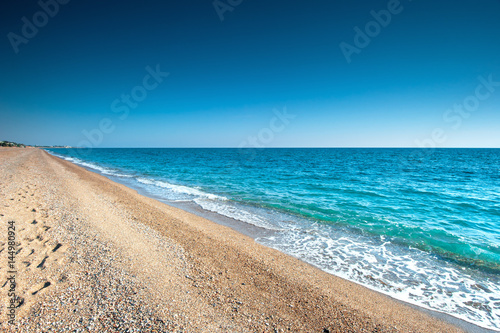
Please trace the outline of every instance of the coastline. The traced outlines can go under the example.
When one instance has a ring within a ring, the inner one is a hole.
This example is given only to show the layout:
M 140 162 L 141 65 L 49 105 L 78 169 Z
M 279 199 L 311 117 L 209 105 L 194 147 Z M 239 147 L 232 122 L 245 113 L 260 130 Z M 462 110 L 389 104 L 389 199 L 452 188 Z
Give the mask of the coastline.
M 24 233 L 18 257 L 31 264 L 25 267 L 18 259 L 18 291 L 25 301 L 18 309 L 17 327 L 20 331 L 39 326 L 47 318 L 79 316 L 84 324 L 102 328 L 99 318 L 113 316 L 124 318 L 109 320 L 110 325 L 123 322 L 126 328 L 129 318 L 135 318 L 134 323 L 142 324 L 146 315 L 155 319 L 149 324 L 173 331 L 336 331 L 453 332 L 461 329 L 389 297 L 329 274 L 299 260 L 259 244 L 249 237 L 227 227 L 139 194 L 134 190 L 38 149 L 23 149 L 7 148 L 1 150 L 2 196 L 11 200 L 2 209 L 0 218 L 3 224 L 13 219 Z M 103 303 L 100 295 L 86 296 L 74 306 L 72 291 L 79 282 L 85 291 L 108 286 L 109 298 Z M 120 310 L 120 295 L 113 294 L 124 285 L 135 291 L 124 290 L 134 305 L 141 304 L 143 313 L 137 313 L 137 307 L 126 305 Z M 52 314 L 44 305 L 61 299 L 60 314 Z M 86 301 L 93 312 L 78 308 L 78 304 Z M 107 267 L 97 278 L 92 270 Z M 2 304 L 7 304 L 5 291 L 2 287 Z M 2 310 L 2 328 L 9 328 L 4 319 Z M 46 329 L 57 324 L 49 320 Z M 37 260 L 29 257 L 32 249 Z M 74 235 L 88 236 L 84 240 Z M 104 244 L 106 249 L 98 248 Z
M 165 204 L 182 210 L 224 226 L 228 227 L 257 241 L 261 237 L 272 235 L 274 231 L 266 229 L 222 215 L 216 212 L 210 211 L 204 209 L 196 203 L 181 201 L 179 202 L 166 200 L 159 196 L 154 195 L 143 188 L 135 185 L 131 182 L 127 182 L 127 178 L 103 174 L 98 170 L 83 166 L 82 167 L 87 170 L 99 174 L 115 182 L 126 186 L 136 191 L 141 195 L 148 197 L 161 202 Z M 423 312 L 435 318 L 442 320 L 455 326 L 467 332 L 482 333 L 494 333 L 499 331 L 479 326 L 463 319 L 456 317 L 445 312 L 442 312 L 428 308 L 403 300 L 397 298 L 378 290 L 370 288 L 370 286 L 360 284 L 355 281 L 349 281 L 387 297 L 388 297 L 396 302 Z M 316 266 L 313 264 L 305 262 L 313 267 L 322 271 L 321 267 Z M 348 280 L 344 278 L 340 277 L 341 279 Z

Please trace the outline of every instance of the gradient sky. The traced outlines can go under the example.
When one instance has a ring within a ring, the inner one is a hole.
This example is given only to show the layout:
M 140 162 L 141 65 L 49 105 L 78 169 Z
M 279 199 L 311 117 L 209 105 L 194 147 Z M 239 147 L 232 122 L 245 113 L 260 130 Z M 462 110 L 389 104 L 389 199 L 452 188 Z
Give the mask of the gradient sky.
M 88 145 L 96 147 L 232 147 L 257 145 L 271 147 L 409 147 L 434 144 L 439 147 L 500 147 L 500 85 L 479 88 L 481 100 L 475 97 L 481 77 L 500 83 L 500 0 L 466 1 L 400 0 L 399 13 L 391 14 L 391 22 L 377 32 L 373 30 L 370 43 L 353 54 L 349 64 L 339 46 L 343 42 L 355 46 L 355 26 L 363 30 L 374 19 L 370 11 L 386 10 L 395 1 L 327 0 L 242 0 L 220 0 L 221 4 L 237 3 L 219 17 L 212 0 L 166 1 L 93 1 L 71 0 L 44 24 L 38 1 L 15 0 L 2 3 L 0 13 L 0 67 L 0 139 L 37 145 Z M 146 81 L 152 90 L 123 118 L 122 94 L 141 93 L 148 66 L 170 73 L 153 89 L 153 80 Z M 13 34 L 23 37 L 23 17 L 33 24 L 34 15 L 40 24 L 37 33 L 19 44 L 17 54 L 10 40 Z M 469 101 L 473 111 L 459 114 L 453 107 Z M 283 122 L 276 117 L 276 110 L 284 111 L 296 118 Z M 92 134 L 93 142 L 86 137 L 85 131 Z M 104 131 L 98 129 L 104 118 Z

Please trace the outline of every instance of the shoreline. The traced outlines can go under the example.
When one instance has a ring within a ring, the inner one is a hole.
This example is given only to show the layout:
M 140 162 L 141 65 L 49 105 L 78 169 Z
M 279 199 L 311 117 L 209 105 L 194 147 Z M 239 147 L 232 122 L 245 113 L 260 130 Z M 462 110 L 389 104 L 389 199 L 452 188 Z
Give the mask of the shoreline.
M 149 195 L 144 189 L 127 186 L 140 194 L 158 201 L 170 206 L 180 209 L 226 227 L 230 228 L 237 232 L 249 237 L 255 240 L 260 237 L 268 233 L 272 233 L 272 231 L 240 221 L 234 219 L 215 212 L 205 210 L 197 204 L 185 203 L 183 202 L 179 203 L 171 202 Z M 428 314 L 435 318 L 439 319 L 458 327 L 468 332 L 479 333 L 494 333 L 499 331 L 494 330 L 479 326 L 475 324 L 449 314 L 428 308 L 402 300 L 396 298 L 390 295 L 353 281 L 348 280 L 330 273 L 326 272 L 327 273 L 355 284 L 359 285 L 379 294 L 389 298 L 397 302 Z M 116 181 L 105 175 L 82 166 L 88 171 L 97 173 L 111 180 L 121 184 L 119 177 L 112 177 L 117 179 Z M 304 263 L 324 272 L 321 268 L 302 260 L 299 258 L 292 256 Z M 281 251 L 286 255 L 290 255 Z
M 257 241 L 259 237 L 271 236 L 274 231 L 228 217 L 212 211 L 206 210 L 196 203 L 183 201 L 177 202 L 167 200 L 161 197 L 148 192 L 147 190 L 139 186 L 134 186 L 134 184 L 125 180 L 129 179 L 116 176 L 103 174 L 98 169 L 76 164 L 77 165 L 91 172 L 96 173 L 111 180 L 112 181 L 123 185 L 146 197 L 156 200 L 169 206 L 177 208 L 223 226 L 230 228 L 235 231 L 251 238 Z M 343 279 L 366 288 L 374 292 L 378 293 L 395 301 L 423 312 L 460 328 L 468 332 L 481 333 L 491 333 L 500 332 L 500 330 L 495 330 L 483 327 L 463 319 L 450 314 L 416 304 L 405 300 L 399 299 L 391 295 L 375 289 L 368 285 L 361 284 L 325 271 L 317 266 L 280 250 L 274 249 L 280 252 L 297 259 L 317 269 L 332 275 L 338 278 Z M 261 244 L 263 246 L 271 248 L 267 245 Z M 52 155 L 57 158 L 61 158 L 60 157 Z
M 153 309 L 168 306 L 168 312 L 156 314 L 175 331 L 182 327 L 186 330 L 218 331 L 227 329 L 277 331 L 289 329 L 315 331 L 408 331 L 435 332 L 460 331 L 458 321 L 454 326 L 430 316 L 423 311 L 357 284 L 334 276 L 288 255 L 256 243 L 253 239 L 230 228 L 142 195 L 133 189 L 38 149 L 24 149 L 25 153 L 1 150 L 2 157 L 10 155 L 2 164 L 2 168 L 9 170 L 11 178 L 22 177 L 12 182 L 13 186 L 35 185 L 38 179 L 30 179 L 26 165 L 39 172 L 41 177 L 58 181 L 62 186 L 48 182 L 43 185 L 55 193 L 53 197 L 38 201 L 41 210 L 47 210 L 47 219 L 59 233 L 52 236 L 70 239 L 74 220 L 65 225 L 59 222 L 58 215 L 79 214 L 78 221 L 84 221 L 93 237 L 109 245 L 120 259 L 120 264 L 106 263 L 113 267 L 121 269 L 145 282 L 140 286 L 144 297 L 150 297 Z M 71 213 L 63 203 L 51 210 L 43 206 L 57 205 L 57 199 L 70 200 L 74 208 Z M 26 213 L 17 214 L 18 207 L 2 215 L 22 221 Z M 175 311 L 190 314 L 188 321 L 174 315 Z M 153 235 L 156 243 L 152 245 L 142 233 Z M 64 254 L 76 250 L 69 246 L 58 260 L 65 261 Z M 467 331 L 475 332 L 483 329 L 471 324 Z M 162 259 L 164 255 L 171 256 L 178 265 Z M 3 165 L 6 161 L 16 166 L 15 170 Z M 2 188 L 9 196 L 18 191 Z M 174 305 L 166 299 L 176 299 L 182 304 Z M 52 288 L 53 292 L 63 292 L 66 288 Z M 37 270 L 25 270 L 23 274 L 29 275 Z M 20 309 L 21 314 L 29 314 L 31 310 Z M 30 324 L 30 315 L 21 318 Z M 115 238 L 118 232 L 128 237 Z M 83 268 L 72 262 L 76 271 Z M 26 301 L 32 307 L 39 303 Z M 60 198 L 66 190 L 68 198 Z M 25 170 L 17 175 L 11 173 Z
M 193 204 L 191 209 L 182 205 L 177 205 L 158 199 L 152 197 L 154 199 L 169 205 L 183 210 L 227 227 L 254 239 L 258 238 L 257 235 L 262 236 L 262 233 L 271 232 L 256 226 L 250 225 L 244 222 L 238 221 L 215 212 L 207 211 L 195 204 Z M 428 314 L 437 319 L 439 319 L 458 327 L 467 332 L 482 333 L 491 333 L 500 332 L 479 326 L 475 324 L 449 314 L 428 308 L 402 300 L 396 298 L 390 295 L 353 281 L 348 280 L 327 272 L 326 273 L 356 284 L 366 288 L 383 296 L 391 299 L 397 302 Z M 321 268 L 302 260 L 299 258 L 291 256 L 315 268 L 324 272 Z M 290 255 L 281 251 L 279 251 L 286 255 Z M 261 229 L 263 230 L 256 231 L 256 229 Z M 137 190 L 140 195 L 141 191 Z M 142 194 L 149 197 L 147 194 Z

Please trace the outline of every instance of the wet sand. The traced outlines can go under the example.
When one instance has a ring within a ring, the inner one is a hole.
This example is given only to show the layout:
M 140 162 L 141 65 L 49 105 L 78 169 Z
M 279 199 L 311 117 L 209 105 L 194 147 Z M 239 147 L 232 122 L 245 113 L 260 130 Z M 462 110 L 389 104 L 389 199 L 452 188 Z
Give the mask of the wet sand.
M 458 328 L 402 303 L 358 285 L 326 273 L 297 259 L 256 243 L 253 239 L 226 227 L 144 196 L 129 188 L 37 149 L 0 148 L 0 211 L 1 277 L 2 281 L 0 312 L 1 330 L 21 332 L 76 330 L 96 332 L 132 331 L 207 332 L 460 332 Z M 8 324 L 9 283 L 4 283 L 8 277 L 8 221 L 14 221 L 17 246 L 15 257 L 16 303 L 14 324 Z

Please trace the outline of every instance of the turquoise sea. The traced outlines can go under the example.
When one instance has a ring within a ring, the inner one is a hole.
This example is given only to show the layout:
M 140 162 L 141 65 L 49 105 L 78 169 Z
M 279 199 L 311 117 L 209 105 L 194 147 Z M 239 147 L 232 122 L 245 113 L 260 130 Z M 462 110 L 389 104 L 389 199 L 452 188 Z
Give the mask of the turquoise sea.
M 294 149 L 167 149 L 149 148 L 111 149 L 86 150 L 72 149 L 47 149 L 51 153 L 137 189 L 142 193 L 177 206 L 194 207 L 200 212 L 210 212 L 235 221 L 252 229 L 257 242 L 275 248 L 312 264 L 326 271 L 405 301 L 427 308 L 443 312 L 486 328 L 500 329 L 500 149 Z

